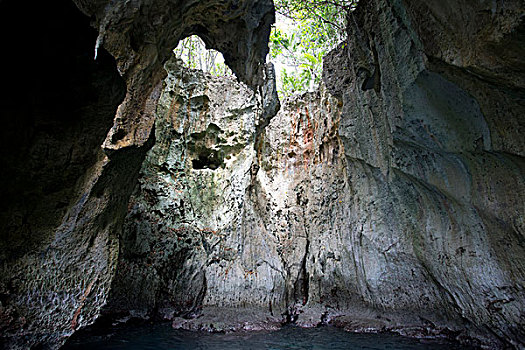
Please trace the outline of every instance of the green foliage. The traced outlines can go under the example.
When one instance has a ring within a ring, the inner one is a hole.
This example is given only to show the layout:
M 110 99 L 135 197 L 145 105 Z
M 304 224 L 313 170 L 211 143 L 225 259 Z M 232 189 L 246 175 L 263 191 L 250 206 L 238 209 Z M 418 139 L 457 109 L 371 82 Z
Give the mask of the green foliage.
M 278 22 L 274 27 L 270 35 L 270 57 L 278 69 L 277 75 L 281 77 L 277 83 L 280 97 L 286 97 L 294 93 L 299 93 L 314 89 L 320 83 L 322 70 L 322 58 L 344 38 L 346 13 L 356 8 L 357 0 L 336 0 L 332 1 L 320 0 L 275 0 L 276 10 L 278 14 Z
M 276 66 L 278 92 L 281 99 L 296 93 L 300 93 L 313 90 L 317 87 L 321 80 L 323 57 L 333 48 L 344 39 L 347 13 L 355 8 L 358 0 L 274 0 L 278 17 L 270 35 L 270 59 Z M 193 36 L 183 39 L 174 51 L 177 57 L 182 59 L 187 67 L 191 69 L 199 69 L 216 76 L 221 76 L 233 74 L 218 51 L 206 49 L 204 42 L 197 36 Z
M 328 26 L 325 30 L 332 31 L 331 34 L 333 34 L 335 30 L 344 30 L 344 21 L 346 14 L 356 8 L 358 0 L 274 0 L 276 12 L 284 16 L 295 20 L 302 21 L 306 19 L 310 19 L 319 24 L 323 23 Z
M 207 73 L 217 76 L 232 75 L 233 73 L 225 63 L 223 58 L 219 51 L 206 49 L 204 42 L 199 37 L 194 35 L 186 38 L 182 40 L 174 51 L 176 57 L 182 59 L 186 67 L 192 69 L 199 69 Z

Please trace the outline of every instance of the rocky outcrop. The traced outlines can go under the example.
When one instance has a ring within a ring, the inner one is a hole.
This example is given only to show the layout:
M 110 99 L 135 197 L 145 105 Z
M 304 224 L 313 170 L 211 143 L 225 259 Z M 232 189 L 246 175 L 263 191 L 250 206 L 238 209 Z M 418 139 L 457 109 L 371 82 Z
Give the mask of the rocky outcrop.
M 236 83 L 234 76 L 217 78 L 205 77 L 202 72 L 185 70 L 174 58 L 165 65 L 169 73 L 157 110 L 155 145 L 149 153 L 143 165 L 138 187 L 132 198 L 123 234 L 119 271 L 107 311 L 112 313 L 131 310 L 130 316 L 150 317 L 155 312 L 166 318 L 196 314 L 214 283 L 212 276 L 207 272 L 208 266 L 234 254 L 223 239 L 227 232 L 239 230 L 243 224 L 241 212 L 250 178 L 250 169 L 255 153 L 253 146 L 258 118 L 261 114 L 261 99 L 244 84 Z
M 234 82 L 232 77 L 212 78 L 196 71 L 187 71 L 172 60 L 166 67 L 170 73 L 157 110 L 156 143 L 146 158 L 136 192 L 132 198 L 123 234 L 120 263 L 112 294 L 106 312 L 131 317 L 183 318 L 175 322 L 185 328 L 215 330 L 272 328 L 289 318 L 295 318 L 299 306 L 305 305 L 309 298 L 307 263 L 310 245 L 318 246 L 318 242 L 310 243 L 310 233 L 317 239 L 319 225 L 332 225 L 333 212 L 342 210 L 336 191 L 344 182 L 342 149 L 337 136 L 340 107 L 338 102 L 326 95 L 310 94 L 289 102 L 272 118 L 272 111 L 276 111 L 276 93 L 270 84 L 266 90 L 271 94 L 256 94 L 245 86 Z M 222 312 L 238 309 L 228 317 L 218 317 Z M 204 307 L 203 316 L 193 321 L 182 321 L 199 315 Z
M 6 112 L 6 126 L 2 131 L 2 163 L 7 169 L 2 175 L 2 224 L 0 296 L 0 332 L 7 347 L 25 348 L 38 345 L 57 348 L 77 329 L 93 322 L 106 302 L 117 264 L 119 249 L 119 235 L 137 177 L 147 151 L 153 144 L 152 129 L 156 107 L 165 74 L 163 65 L 180 39 L 193 34 L 199 34 L 208 46 L 221 50 L 232 69 L 254 89 L 263 85 L 264 70 L 262 64 L 267 51 L 267 40 L 274 15 L 272 1 L 179 1 L 74 1 L 91 18 L 99 33 L 90 28 L 89 21 L 70 1 L 62 0 L 49 5 L 24 6 L 13 1 L 1 2 L 2 28 L 13 55 L 3 55 L 3 66 L 9 68 L 5 85 L 13 89 L 2 97 L 2 114 Z M 17 13 L 23 13 L 34 36 L 25 38 L 9 34 L 19 27 Z M 40 58 L 40 64 L 33 71 L 35 54 Z
M 25 3 L 4 0 L 0 5 L 1 26 L 6 50 L 2 56 L 3 82 L 7 88 L 0 97 L 2 120 L 2 152 L 0 236 L 0 343 L 7 348 L 28 348 L 40 343 L 55 344 L 63 342 L 78 324 L 86 324 L 95 317 L 105 298 L 117 257 L 118 240 L 114 233 L 103 229 L 111 226 L 119 217 L 115 211 L 125 211 L 126 206 L 118 208 L 118 197 L 110 200 L 104 197 L 111 188 L 102 189 L 92 181 L 104 171 L 110 173 L 100 147 L 111 127 L 116 110 L 125 95 L 125 85 L 118 73 L 115 60 L 102 48 L 97 61 L 93 61 L 91 52 L 98 33 L 89 27 L 89 20 L 69 1 L 35 4 L 29 11 Z M 23 14 L 29 29 L 15 36 L 13 29 L 20 25 L 18 14 Z M 106 199 L 109 205 L 106 216 L 95 218 L 91 216 Z M 119 192 L 121 185 L 115 185 L 114 191 Z
M 524 342 L 523 327 L 523 240 L 524 178 L 523 139 L 520 135 L 523 128 L 523 65 L 517 63 L 520 49 L 523 4 L 512 2 L 475 3 L 464 6 L 423 3 L 418 1 L 394 2 L 373 1 L 361 4 L 349 21 L 349 41 L 326 59 L 325 81 L 329 90 L 343 101 L 343 114 L 339 133 L 345 149 L 349 185 L 353 192 L 349 220 L 352 254 L 356 260 L 357 282 L 353 288 L 369 306 L 383 310 L 396 310 L 428 320 L 434 325 L 439 317 L 470 329 L 470 333 L 495 346 L 512 344 L 518 349 Z
M 115 302 L 112 310 L 145 317 L 158 316 L 174 320 L 174 326 L 190 329 L 221 330 L 273 328 L 286 321 L 309 327 L 327 322 L 354 331 L 392 331 L 419 337 L 445 337 L 489 347 L 523 346 L 523 215 L 524 167 L 522 138 L 517 137 L 522 126 L 523 94 L 518 70 L 512 80 L 508 74 L 512 61 L 491 67 L 486 45 L 489 37 L 475 38 L 471 48 L 454 36 L 438 43 L 449 48 L 457 39 L 462 50 L 437 56 L 419 28 L 432 29 L 417 16 L 422 7 L 409 3 L 376 1 L 363 3 L 349 19 L 349 39 L 325 59 L 325 89 L 288 100 L 274 118 L 260 118 L 265 109 L 249 91 L 230 82 L 213 80 L 172 66 L 158 111 L 156 130 L 158 142 L 148 155 L 126 222 L 123 268 L 118 284 L 130 288 L 114 287 Z M 519 11 L 495 10 L 492 22 L 480 21 L 493 40 L 519 40 Z M 126 305 L 147 287 L 147 302 Z M 452 23 L 459 37 L 466 24 Z M 496 30 L 491 25 L 507 22 Z
M 523 135 L 523 5 L 518 1 L 433 2 L 375 0 L 364 2 L 349 16 L 348 39 L 325 59 L 324 89 L 286 101 L 280 111 L 270 68 L 262 65 L 274 6 L 268 1 L 177 1 L 160 0 L 102 1 L 74 0 L 80 9 L 91 18 L 99 33 L 91 30 L 78 10 L 60 1 L 27 9 L 6 0 L 0 3 L 4 33 L 15 27 L 13 12 L 31 11 L 36 34 L 47 40 L 35 41 L 50 74 L 32 76 L 30 59 L 18 63 L 19 55 L 3 55 L 6 67 L 23 67 L 6 76 L 12 91 L 1 98 L 2 113 L 11 116 L 2 132 L 3 180 L 0 255 L 0 329 L 7 347 L 58 346 L 74 331 L 93 322 L 103 311 L 110 316 L 171 319 L 176 327 L 211 330 L 272 329 L 287 321 L 307 326 L 330 323 L 354 331 L 392 331 L 415 336 L 441 336 L 492 347 L 523 347 L 525 169 Z M 230 78 L 215 79 L 180 68 L 170 53 L 182 37 L 198 33 L 209 47 L 217 48 L 245 85 Z M 11 36 L 7 46 L 31 58 L 34 47 Z M 40 93 L 20 94 L 27 89 L 30 80 Z
M 162 67 L 180 40 L 191 35 L 198 35 L 205 43 L 207 48 L 212 48 L 222 52 L 226 63 L 237 75 L 243 81 L 254 87 L 262 84 L 263 73 L 262 65 L 268 52 L 268 41 L 271 25 L 274 21 L 274 9 L 273 2 L 269 0 L 233 1 L 208 0 L 204 1 L 187 0 L 174 2 L 167 0 L 99 1 L 73 0 L 85 14 L 95 17 L 95 25 L 99 31 L 95 49 L 102 45 L 116 58 L 119 70 L 127 85 L 127 94 L 115 117 L 115 123 L 104 144 L 106 151 L 114 150 L 133 145 L 140 146 L 148 139 L 154 120 L 155 103 L 161 91 L 161 83 L 166 73 Z

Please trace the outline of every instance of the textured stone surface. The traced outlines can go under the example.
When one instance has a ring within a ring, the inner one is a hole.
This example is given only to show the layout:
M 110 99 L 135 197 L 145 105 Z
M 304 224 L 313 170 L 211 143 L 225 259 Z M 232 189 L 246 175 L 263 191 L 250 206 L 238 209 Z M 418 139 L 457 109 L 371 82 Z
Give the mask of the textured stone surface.
M 525 70 L 522 59 L 525 53 L 525 25 L 523 21 L 524 5 L 522 1 L 457 1 L 445 2 L 407 1 L 407 11 L 413 20 L 413 28 L 418 33 L 426 54 L 430 61 L 432 70 L 439 71 L 448 79 L 459 84 L 470 94 L 476 98 L 491 129 L 493 150 L 524 156 L 525 144 L 522 136 L 525 131 L 525 123 L 522 112 L 525 107 L 522 90 L 525 86 Z M 455 8 L 462 9 L 455 12 Z
M 174 327 L 215 331 L 274 327 L 283 321 L 311 327 L 325 322 L 360 332 L 392 331 L 417 337 L 445 337 L 493 347 L 523 346 L 523 257 L 524 167 L 522 139 L 518 131 L 504 132 L 511 124 L 520 129 L 523 97 L 519 75 L 510 81 L 501 71 L 501 80 L 490 79 L 468 64 L 490 68 L 486 48 L 466 48 L 455 55 L 477 52 L 475 62 L 458 64 L 451 56 L 433 56 L 424 35 L 418 34 L 414 6 L 378 1 L 364 2 L 350 19 L 349 41 L 326 57 L 324 77 L 327 89 L 288 100 L 274 118 L 261 123 L 261 112 L 252 101 L 245 110 L 238 107 L 240 100 L 253 101 L 249 94 L 230 95 L 239 88 L 225 82 L 219 86 L 203 77 L 168 79 L 168 88 L 163 92 L 156 129 L 159 141 L 143 166 L 140 189 L 135 196 L 125 229 L 135 256 L 122 263 L 143 265 L 146 252 L 167 246 L 176 257 L 169 269 L 154 260 L 151 269 L 124 275 L 126 286 L 133 280 L 146 287 L 149 278 L 169 281 L 171 298 L 152 296 L 137 315 L 174 318 Z M 226 145 L 240 153 L 231 162 L 223 162 Z M 506 102 L 502 115 L 488 101 Z M 495 13 L 497 22 L 509 13 Z M 139 247 L 145 241 L 156 248 Z M 225 135 L 230 135 L 242 143 L 234 143 Z M 511 26 L 507 33 L 515 33 L 517 26 Z M 180 125 L 192 125 L 185 132 Z M 124 295 L 119 300 L 132 300 Z
M 50 4 L 36 4 L 30 9 L 24 4 L 14 1 L 2 1 L 0 12 L 3 37 L 10 52 L 2 55 L 3 81 L 6 87 L 0 98 L 0 112 L 2 116 L 1 149 L 0 272 L 0 343 L 7 348 L 28 348 L 40 343 L 58 344 L 79 325 L 85 325 L 96 316 L 97 310 L 104 302 L 116 262 L 118 242 L 115 235 L 104 228 L 120 218 L 108 210 L 104 223 L 97 224 L 89 217 L 98 210 L 97 204 L 104 201 L 102 189 L 96 195 L 91 191 L 94 185 L 92 179 L 103 170 L 104 158 L 100 146 L 111 126 L 118 105 L 124 97 L 125 85 L 118 73 L 115 62 L 107 52 L 101 49 L 98 61 L 92 61 L 91 52 L 98 33 L 89 27 L 89 21 L 70 1 L 57 1 Z M 24 13 L 28 31 L 15 35 L 12 30 L 20 25 L 18 14 Z M 84 229 L 74 232 L 77 222 L 85 223 Z M 86 205 L 90 198 L 94 201 L 90 206 Z M 116 205 L 118 201 L 110 201 L 111 205 Z M 98 229 L 89 229 L 94 224 Z
M 268 51 L 268 41 L 271 25 L 275 19 L 273 2 L 269 0 L 230 1 L 208 0 L 203 1 L 187 0 L 176 1 L 164 0 L 101 1 L 89 0 L 73 0 L 86 14 L 95 18 L 95 24 L 99 31 L 97 46 L 103 46 L 116 58 L 119 70 L 127 83 L 127 94 L 117 113 L 114 125 L 104 144 L 105 149 L 109 151 L 133 145 L 140 146 L 147 140 L 154 121 L 155 102 L 149 96 L 158 96 L 161 89 L 160 84 L 165 75 L 163 65 L 181 39 L 195 34 L 200 36 L 208 48 L 212 48 L 221 51 L 226 62 L 241 80 L 252 86 L 262 85 L 263 70 L 262 66 Z
M 94 322 L 101 310 L 124 320 L 130 317 L 172 319 L 175 327 L 216 331 L 275 328 L 286 321 L 309 327 L 328 322 L 351 331 L 393 331 L 414 336 L 443 336 L 493 347 L 523 348 L 525 254 L 524 249 L 525 169 L 523 135 L 523 4 L 518 1 L 431 2 L 374 0 L 361 2 L 349 19 L 349 40 L 325 58 L 324 89 L 287 101 L 279 113 L 273 84 L 271 68 L 262 66 L 273 8 L 269 1 L 75 1 L 99 29 L 98 41 L 116 58 L 116 66 L 100 45 L 98 64 L 91 61 L 96 36 L 73 8 L 63 12 L 63 4 L 33 8 L 35 29 L 45 40 L 39 41 L 47 63 L 65 79 L 46 85 L 56 74 L 33 78 L 44 97 L 20 98 L 31 75 L 7 75 L 13 92 L 2 97 L 2 113 L 12 117 L 3 132 L 3 172 L 0 295 L 0 329 L 8 347 L 57 346 L 76 329 Z M 209 46 L 220 49 L 240 79 L 255 89 L 229 79 L 218 80 L 180 69 L 170 60 L 164 89 L 164 66 L 179 38 L 198 33 Z M 18 65 L 18 56 L 3 55 L 7 67 L 30 67 L 31 60 Z M 60 14 L 72 19 L 52 30 L 47 26 Z M 57 110 L 56 96 L 81 102 Z M 3 0 L 1 15 L 11 13 L 14 2 Z M 28 47 L 13 45 L 31 58 Z M 5 19 L 3 33 L 15 26 Z M 127 94 L 116 72 L 117 67 L 125 81 Z M 81 50 L 71 50 L 70 42 L 80 43 Z M 88 65 L 89 74 L 75 78 Z M 76 42 L 76 35 L 91 38 Z
M 2 176 L 2 223 L 0 298 L 0 332 L 5 346 L 25 348 L 32 346 L 58 347 L 74 331 L 93 322 L 106 302 L 117 264 L 120 231 L 145 153 L 152 145 L 152 125 L 165 74 L 162 65 L 181 38 L 194 34 L 200 35 L 208 45 L 223 51 L 227 61 L 240 77 L 254 88 L 263 84 L 264 70 L 262 64 L 267 51 L 267 40 L 274 15 L 272 1 L 116 1 L 75 1 L 79 8 L 91 17 L 99 32 L 90 29 L 89 21 L 71 2 L 64 0 L 49 5 L 25 6 L 10 0 L 2 2 L 2 26 L 7 45 L 13 52 L 2 56 L 3 67 L 9 70 L 4 81 L 13 89 L 1 99 L 2 115 L 7 120 L 2 132 L 2 164 L 6 169 Z M 23 37 L 13 31 L 20 26 L 18 14 L 23 14 L 32 37 Z M 35 52 L 41 61 L 35 65 Z M 95 47 L 98 59 L 93 60 Z
M 436 324 L 438 318 L 466 324 L 470 333 L 495 346 L 510 343 L 517 347 L 523 346 L 523 272 L 524 159 L 521 131 L 523 125 L 523 106 L 522 71 L 514 69 L 514 59 L 521 49 L 519 45 L 505 46 L 505 52 L 495 52 L 486 48 L 491 44 L 499 45 L 505 40 L 523 40 L 518 27 L 524 4 L 493 2 L 492 22 L 480 21 L 475 23 L 493 34 L 468 37 L 477 16 L 487 17 L 482 10 L 488 3 L 475 2 L 476 12 L 468 6 L 458 8 L 409 1 L 406 8 L 399 2 L 372 1 L 364 4 L 351 16 L 347 46 L 332 53 L 326 61 L 325 81 L 330 90 L 343 100 L 343 115 L 340 130 L 348 164 L 349 184 L 354 190 L 350 220 L 354 256 L 364 260 L 358 266 L 357 287 L 367 304 L 382 309 L 400 311 L 422 316 Z M 426 16 L 418 16 L 422 7 L 427 10 Z M 442 26 L 455 29 L 440 31 Z
M 156 144 L 149 153 L 141 171 L 140 185 L 131 201 L 122 241 L 122 258 L 107 312 L 130 311 L 130 316 L 155 316 L 165 317 L 194 315 L 203 305 L 236 306 L 247 301 L 255 306 L 267 308 L 272 287 L 271 281 L 260 280 L 261 285 L 248 291 L 241 287 L 255 273 L 252 259 L 254 251 L 246 263 L 237 259 L 238 252 L 257 247 L 260 240 L 252 237 L 239 238 L 246 235 L 245 215 L 247 198 L 255 156 L 254 144 L 259 124 L 266 122 L 263 105 L 272 105 L 269 99 L 240 83 L 236 83 L 234 77 L 206 78 L 201 72 L 184 70 L 172 59 L 166 66 L 170 72 L 157 109 Z M 265 273 L 271 278 L 277 272 L 266 266 Z M 229 282 L 231 275 L 240 280 Z
M 339 122 L 340 103 L 321 93 L 306 95 L 289 102 L 273 119 L 269 118 L 276 109 L 276 95 L 270 84 L 266 90 L 272 94 L 255 94 L 244 85 L 235 83 L 231 78 L 212 78 L 195 71 L 182 70 L 173 60 L 166 67 L 170 73 L 157 110 L 156 143 L 148 155 L 141 172 L 140 185 L 132 199 L 123 235 L 119 270 L 106 312 L 121 313 L 126 317 L 192 318 L 204 307 L 203 318 L 213 320 L 213 329 L 273 328 L 277 324 L 294 318 L 309 297 L 309 285 L 306 267 L 310 243 L 310 226 L 316 236 L 321 225 L 327 230 L 333 223 L 328 219 L 343 209 L 336 190 L 344 183 L 342 149 L 336 132 Z M 181 328 L 200 329 L 207 324 L 201 317 L 194 321 L 176 322 Z M 215 323 L 224 309 L 243 308 L 233 317 L 224 317 L 220 326 Z
M 140 185 L 132 199 L 123 235 L 122 258 L 114 290 L 115 294 L 107 308 L 121 310 L 132 310 L 132 314 L 147 316 L 158 310 L 166 316 L 193 313 L 200 307 L 210 278 L 204 271 L 215 254 L 228 255 L 227 248 L 220 239 L 224 230 L 241 223 L 238 217 L 249 179 L 249 171 L 254 152 L 253 147 L 257 115 L 260 111 L 259 102 L 252 91 L 243 84 L 235 83 L 234 77 L 206 79 L 201 72 L 181 70 L 174 58 L 165 65 L 171 71 L 166 80 L 166 86 L 159 101 L 156 129 L 156 144 L 148 155 L 141 172 Z

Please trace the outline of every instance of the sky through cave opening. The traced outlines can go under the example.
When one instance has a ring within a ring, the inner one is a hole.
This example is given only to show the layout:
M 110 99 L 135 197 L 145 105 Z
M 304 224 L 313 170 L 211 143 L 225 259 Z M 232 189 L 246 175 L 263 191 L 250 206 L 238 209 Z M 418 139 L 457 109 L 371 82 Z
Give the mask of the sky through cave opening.
M 276 21 L 272 27 L 269 40 L 269 53 L 266 60 L 274 64 L 276 75 L 276 83 L 280 101 L 292 95 L 317 90 L 321 81 L 324 56 L 338 45 L 344 42 L 346 34 L 346 17 L 349 12 L 355 10 L 359 0 L 345 0 L 336 2 L 328 0 L 275 0 L 276 16 Z M 195 34 L 180 41 L 174 52 L 175 56 L 184 62 L 184 66 L 190 69 L 197 69 L 217 77 L 230 75 L 234 74 L 225 62 L 224 58 L 220 52 L 212 49 L 207 49 L 205 43 Z
M 341 1 L 319 0 L 275 0 L 276 16 L 276 21 L 272 28 L 269 42 L 270 52 L 267 60 L 273 63 L 275 67 L 278 93 L 281 100 L 292 95 L 317 90 L 321 81 L 324 56 L 346 39 L 346 15 L 357 7 L 358 0 L 345 0 Z
M 233 75 L 232 70 L 227 65 L 221 52 L 213 49 L 207 49 L 203 40 L 198 35 L 192 35 L 180 41 L 176 48 L 173 51 L 176 57 L 182 60 L 184 67 L 191 69 L 197 69 L 217 77 L 229 75 Z

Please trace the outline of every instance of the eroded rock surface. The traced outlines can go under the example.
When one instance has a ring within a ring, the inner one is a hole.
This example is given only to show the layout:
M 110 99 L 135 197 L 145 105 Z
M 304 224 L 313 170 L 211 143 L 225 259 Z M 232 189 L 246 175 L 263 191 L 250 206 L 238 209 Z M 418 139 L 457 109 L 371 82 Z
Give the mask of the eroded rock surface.
M 439 317 L 471 328 L 470 333 L 495 346 L 511 343 L 518 348 L 523 346 L 524 203 L 522 194 L 524 190 L 523 127 L 523 64 L 517 70 L 515 61 L 520 49 L 523 4 L 519 2 L 489 4 L 478 2 L 465 7 L 449 7 L 416 1 L 396 2 L 371 1 L 362 4 L 349 20 L 349 41 L 326 59 L 325 81 L 329 90 L 343 100 L 342 122 L 339 131 L 345 150 L 349 185 L 353 190 L 349 222 L 352 249 L 358 273 L 354 289 L 368 305 L 384 310 L 395 310 L 420 317 L 419 324 L 425 319 L 436 325 Z M 474 22 L 480 29 L 475 33 L 469 24 Z M 444 26 L 453 30 L 436 29 Z
M 241 80 L 254 87 L 262 84 L 263 74 L 263 65 L 268 49 L 268 41 L 271 25 L 275 19 L 273 2 L 269 0 L 229 1 L 209 0 L 204 1 L 186 0 L 179 1 L 161 0 L 106 1 L 73 0 L 81 10 L 95 19 L 95 25 L 99 31 L 96 47 L 103 46 L 116 58 L 119 71 L 126 81 L 127 87 L 127 94 L 117 113 L 114 125 L 105 142 L 104 146 L 107 152 L 129 146 L 140 146 L 148 139 L 154 120 L 155 103 L 160 93 L 162 80 L 166 75 L 163 66 L 180 40 L 192 35 L 199 35 L 208 48 L 212 48 L 222 52 L 226 63 L 237 75 Z
M 334 223 L 329 217 L 343 222 L 344 214 L 336 214 L 344 209 L 338 192 L 344 185 L 342 149 L 337 133 L 341 103 L 324 94 L 309 94 L 291 101 L 272 119 L 268 119 L 268 111 L 275 110 L 274 103 L 230 78 L 211 78 L 195 71 L 184 70 L 173 61 L 166 66 L 170 72 L 157 110 L 156 143 L 148 155 L 141 172 L 140 185 L 132 199 L 124 231 L 121 264 L 107 312 L 143 317 L 159 316 L 170 319 L 174 317 L 191 318 L 200 314 L 203 307 L 203 317 L 218 320 L 224 310 L 241 308 L 236 317 L 226 317 L 219 323 L 212 326 L 201 318 L 194 321 L 176 321 L 179 325 L 191 329 L 199 328 L 219 330 L 269 328 L 293 318 L 308 301 L 310 291 L 306 264 L 312 244 L 316 250 L 322 245 L 318 233 L 323 224 L 328 232 Z M 252 326 L 247 315 L 254 315 Z M 332 254 L 326 259 L 336 259 Z
M 261 113 L 261 102 L 247 85 L 235 82 L 235 77 L 207 78 L 200 72 L 184 70 L 174 58 L 165 65 L 170 72 L 157 109 L 156 144 L 149 153 L 143 166 L 138 188 L 130 203 L 130 209 L 123 234 L 122 257 L 114 290 L 115 294 L 109 308 L 123 311 L 132 310 L 131 315 L 151 316 L 157 310 L 165 317 L 194 314 L 201 308 L 204 296 L 209 294 L 213 280 L 207 269 L 209 265 L 235 254 L 223 240 L 229 231 L 239 231 L 243 226 L 241 213 L 250 177 L 250 169 L 255 153 L 253 147 L 257 118 Z
M 111 187 L 94 192 L 93 178 L 100 175 L 107 163 L 100 147 L 111 127 L 116 110 L 125 95 L 125 85 L 118 73 L 114 59 L 102 48 L 97 62 L 90 55 L 98 33 L 90 28 L 88 19 L 69 0 L 35 4 L 30 10 L 24 4 L 14 1 L 3 1 L 0 6 L 2 32 L 10 52 L 2 55 L 3 79 L 6 88 L 0 98 L 0 106 L 3 125 L 0 138 L 2 143 L 1 159 L 0 272 L 0 346 L 26 349 L 39 344 L 59 344 L 79 325 L 84 325 L 96 317 L 98 308 L 103 305 L 117 257 L 118 239 L 108 228 L 118 219 L 118 197 L 108 201 L 107 216 L 95 219 L 93 215 Z M 13 32 L 22 17 L 27 21 L 27 30 L 17 35 Z M 84 228 L 74 231 L 78 222 Z
M 233 70 L 254 89 L 263 87 L 264 71 L 263 65 L 270 27 L 274 17 L 273 4 L 270 0 L 250 1 L 74 1 L 91 18 L 99 33 L 91 28 L 89 21 L 69 0 L 59 0 L 50 5 L 27 6 L 10 0 L 1 2 L 2 29 L 11 54 L 3 55 L 2 62 L 7 71 L 5 83 L 12 90 L 0 100 L 6 123 L 2 133 L 2 164 L 6 169 L 2 176 L 2 224 L 0 298 L 0 332 L 5 346 L 24 348 L 35 346 L 58 347 L 76 330 L 93 322 L 106 302 L 117 264 L 119 249 L 119 235 L 137 177 L 147 151 L 153 144 L 152 127 L 165 73 L 163 65 L 180 39 L 193 34 L 199 34 L 207 44 L 222 51 Z M 16 36 L 20 18 L 26 19 L 29 37 Z M 40 58 L 39 65 L 34 62 L 35 54 Z
M 273 329 L 286 321 L 309 327 L 328 323 L 354 331 L 392 331 L 415 336 L 442 336 L 492 347 L 524 347 L 524 249 L 525 175 L 524 147 L 523 3 L 519 1 L 363 1 L 349 19 L 348 40 L 325 59 L 324 89 L 286 101 L 279 113 L 270 68 L 262 66 L 274 6 L 268 1 L 93 1 L 75 0 L 79 8 L 91 17 L 100 34 L 87 30 L 86 18 L 57 1 L 52 8 L 34 6 L 33 22 L 44 39 L 38 51 L 51 53 L 45 62 L 61 73 L 51 90 L 45 83 L 56 75 L 38 77 L 36 86 L 46 94 L 27 103 L 14 92 L 2 97 L 2 111 L 12 116 L 5 130 L 3 189 L 0 295 L 0 329 L 8 347 L 59 346 L 74 331 L 93 322 L 102 310 L 112 316 L 171 319 L 176 327 L 214 331 Z M 173 61 L 166 62 L 179 39 L 197 33 L 210 46 L 223 51 L 227 62 L 247 86 L 230 78 L 216 79 L 182 69 Z M 54 94 L 77 102 L 55 111 Z M 13 69 L 7 80 L 19 91 L 25 90 Z M 24 10 L 3 0 L 1 15 Z M 8 67 L 17 67 L 17 56 L 4 56 Z M 48 28 L 49 18 L 57 18 L 58 28 Z M 69 35 L 62 42 L 59 35 L 70 28 Z M 15 26 L 5 19 L 4 32 Z M 14 46 L 29 56 L 25 45 Z M 99 59 L 91 62 L 95 45 Z M 90 39 L 74 41 L 76 34 Z M 61 14 L 72 22 L 59 22 Z
M 523 221 L 525 181 L 522 138 L 523 92 L 519 70 L 511 80 L 507 74 L 513 60 L 493 67 L 484 40 L 520 40 L 517 4 L 493 12 L 494 23 L 508 23 L 496 31 L 489 22 L 479 22 L 494 34 L 476 38 L 471 47 L 437 56 L 421 32 L 417 5 L 379 1 L 364 2 L 350 18 L 348 42 L 332 52 L 325 61 L 324 81 L 328 88 L 287 101 L 277 115 L 261 125 L 261 105 L 253 95 L 232 83 L 219 84 L 213 79 L 182 72 L 174 66 L 159 107 L 156 129 L 159 141 L 147 158 L 126 224 L 127 257 L 123 262 L 133 273 L 122 273 L 123 285 L 159 285 L 146 304 L 133 305 L 134 315 L 172 318 L 176 327 L 222 331 L 274 327 L 285 321 L 307 326 L 330 323 L 354 331 L 394 331 L 411 336 L 446 337 L 492 347 L 523 347 L 524 253 Z M 146 258 L 163 247 L 173 259 Z M 132 300 L 124 294 L 115 300 Z M 451 23 L 461 29 L 467 24 Z

